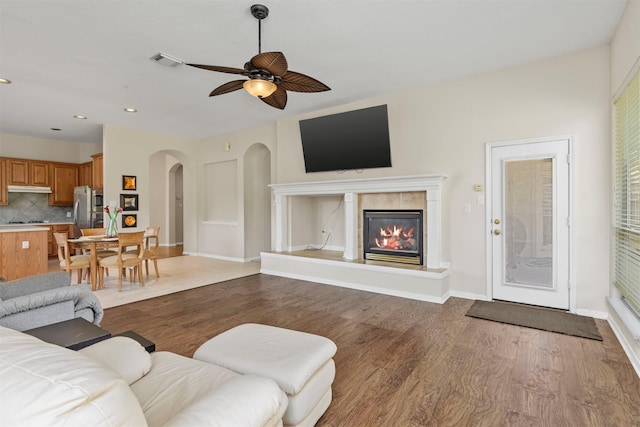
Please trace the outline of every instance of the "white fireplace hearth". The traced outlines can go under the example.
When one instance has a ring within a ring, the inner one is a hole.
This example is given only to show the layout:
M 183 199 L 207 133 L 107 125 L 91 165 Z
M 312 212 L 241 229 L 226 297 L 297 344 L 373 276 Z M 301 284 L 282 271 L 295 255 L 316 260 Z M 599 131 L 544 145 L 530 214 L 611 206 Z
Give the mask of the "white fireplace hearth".
M 412 176 L 297 183 L 271 185 L 274 196 L 275 232 L 275 251 L 261 253 L 262 273 L 294 278 L 434 302 L 444 302 L 448 297 L 448 266 L 442 259 L 442 187 L 447 175 L 438 174 Z M 358 205 L 359 196 L 383 195 L 404 194 L 413 192 L 422 192 L 425 222 L 425 239 L 423 268 L 413 269 L 387 263 L 375 263 L 362 260 L 361 231 L 359 227 L 362 207 Z M 305 197 L 318 198 L 326 197 L 341 202 L 338 207 L 344 230 L 340 230 L 340 246 L 331 248 L 326 257 L 299 253 L 294 234 L 298 228 L 293 225 L 301 214 L 295 211 L 301 205 L 298 201 Z

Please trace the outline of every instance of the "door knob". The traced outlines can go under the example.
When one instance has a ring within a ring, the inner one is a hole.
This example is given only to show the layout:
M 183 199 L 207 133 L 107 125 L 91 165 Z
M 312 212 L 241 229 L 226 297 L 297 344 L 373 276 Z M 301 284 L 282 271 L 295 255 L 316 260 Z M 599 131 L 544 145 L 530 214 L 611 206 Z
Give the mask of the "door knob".
M 496 235 L 496 236 L 501 234 L 501 231 L 497 229 L 493 231 L 493 234 Z
M 494 221 L 494 225 L 495 223 L 496 225 L 500 224 L 500 220 L 498 219 L 494 219 L 493 223 Z

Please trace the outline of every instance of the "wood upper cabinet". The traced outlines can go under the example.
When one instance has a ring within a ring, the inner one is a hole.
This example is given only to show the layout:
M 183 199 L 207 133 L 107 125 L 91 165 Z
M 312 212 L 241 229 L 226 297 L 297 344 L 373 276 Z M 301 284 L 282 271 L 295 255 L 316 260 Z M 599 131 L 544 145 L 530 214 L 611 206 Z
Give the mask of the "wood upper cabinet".
M 49 186 L 49 162 L 14 159 L 9 159 L 7 164 L 8 170 L 8 185 Z
M 7 180 L 6 176 L 7 174 L 6 159 L 0 159 L 0 205 L 8 205 L 8 199 Z
M 8 185 L 42 186 L 49 186 L 49 162 L 25 160 L 21 159 L 7 159 L 7 175 Z
M 30 185 L 37 186 L 49 186 L 49 171 L 50 163 L 46 162 L 30 161 Z
M 11 159 L 7 161 L 7 175 L 8 185 L 29 185 L 29 161 L 25 160 L 15 160 Z
M 74 164 L 52 163 L 51 184 L 52 192 L 49 196 L 49 205 L 56 206 L 73 206 L 74 200 L 74 189 L 77 185 L 78 181 L 78 166 Z
M 103 189 L 103 153 L 99 153 L 91 156 L 93 158 L 92 173 L 93 179 L 92 186 L 97 189 Z
M 93 186 L 93 162 L 91 161 L 78 165 L 78 186 Z
M 92 156 L 94 160 L 82 164 L 55 162 L 36 160 L 0 157 L 0 205 L 8 205 L 8 185 L 51 187 L 52 192 L 49 196 L 49 205 L 56 206 L 73 206 L 74 200 L 74 188 L 79 185 L 92 185 L 97 188 L 102 188 L 102 172 L 102 153 Z

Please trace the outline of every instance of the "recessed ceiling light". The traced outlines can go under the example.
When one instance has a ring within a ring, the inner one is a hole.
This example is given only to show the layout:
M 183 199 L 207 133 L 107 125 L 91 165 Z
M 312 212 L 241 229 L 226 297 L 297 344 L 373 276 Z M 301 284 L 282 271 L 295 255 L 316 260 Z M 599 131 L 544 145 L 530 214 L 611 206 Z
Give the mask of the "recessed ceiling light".
M 12 83 L 11 80 L 4 78 L 0 78 L 0 83 L 5 84 L 10 84 Z
M 87 117 L 83 115 L 75 115 L 73 116 L 75 119 L 86 120 L 87 118 Z
M 55 131 L 62 131 L 62 129 L 58 128 L 50 128 L 50 130 Z
M 137 109 L 133 108 L 124 108 L 124 111 L 127 112 L 133 113 L 137 112 Z

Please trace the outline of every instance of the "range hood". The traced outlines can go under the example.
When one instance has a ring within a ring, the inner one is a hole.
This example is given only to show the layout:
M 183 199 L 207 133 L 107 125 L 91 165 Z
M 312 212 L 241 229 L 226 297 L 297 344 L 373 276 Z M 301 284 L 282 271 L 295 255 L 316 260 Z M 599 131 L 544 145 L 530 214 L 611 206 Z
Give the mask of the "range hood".
M 19 193 L 52 193 L 51 187 L 33 186 L 28 186 L 8 185 L 8 192 Z

